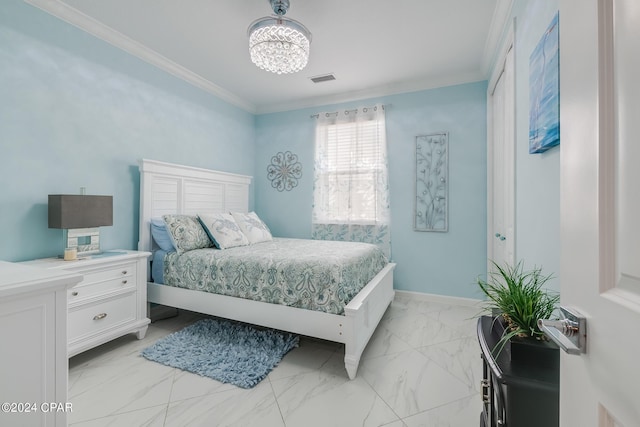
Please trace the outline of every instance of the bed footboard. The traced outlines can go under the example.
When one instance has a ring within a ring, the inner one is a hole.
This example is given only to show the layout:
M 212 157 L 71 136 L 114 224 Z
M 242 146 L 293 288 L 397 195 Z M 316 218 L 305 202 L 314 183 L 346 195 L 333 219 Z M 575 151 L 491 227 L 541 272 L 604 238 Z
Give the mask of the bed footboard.
M 389 305 L 394 298 L 393 281 L 393 271 L 395 267 L 395 263 L 389 263 L 360 292 L 345 308 L 345 332 L 347 336 L 345 340 L 345 367 L 350 379 L 355 379 L 361 356 L 368 342 Z

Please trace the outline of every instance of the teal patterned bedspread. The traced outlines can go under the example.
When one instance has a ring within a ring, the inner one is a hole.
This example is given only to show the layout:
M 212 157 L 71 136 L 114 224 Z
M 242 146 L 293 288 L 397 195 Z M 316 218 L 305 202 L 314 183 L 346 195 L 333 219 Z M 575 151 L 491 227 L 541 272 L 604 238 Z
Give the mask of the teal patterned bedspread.
M 281 238 L 272 241 L 221 250 L 207 248 L 188 251 L 180 255 L 172 251 L 164 259 L 164 283 L 168 285 L 247 299 L 336 314 L 344 314 L 344 307 L 389 261 L 377 246 L 365 243 Z

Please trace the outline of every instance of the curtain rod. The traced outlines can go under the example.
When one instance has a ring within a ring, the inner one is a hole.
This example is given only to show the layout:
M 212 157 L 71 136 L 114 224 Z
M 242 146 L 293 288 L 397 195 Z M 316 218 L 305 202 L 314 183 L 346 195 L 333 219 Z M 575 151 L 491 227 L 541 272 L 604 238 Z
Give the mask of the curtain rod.
M 354 109 L 348 109 L 343 112 L 347 115 L 352 112 L 357 114 L 359 110 L 358 108 Z M 377 107 L 378 106 L 375 106 L 371 107 L 363 107 L 360 109 L 364 112 L 366 112 L 370 109 L 374 109 L 374 112 Z M 324 113 L 326 118 L 327 117 L 328 117 L 335 114 L 335 115 L 339 114 L 339 110 L 334 112 L 328 112 Z M 318 118 L 320 117 L 320 113 L 315 113 L 317 114 L 310 115 L 310 118 Z M 392 104 L 385 104 L 381 106 L 384 111 L 386 106 L 387 107 L 391 105 Z

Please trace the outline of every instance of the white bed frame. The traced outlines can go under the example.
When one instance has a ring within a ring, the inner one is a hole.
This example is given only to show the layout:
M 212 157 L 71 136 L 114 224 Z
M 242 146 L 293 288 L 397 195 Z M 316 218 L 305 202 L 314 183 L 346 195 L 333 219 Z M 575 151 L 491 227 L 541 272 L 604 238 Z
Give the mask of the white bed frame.
M 149 282 L 147 296 L 149 302 L 221 317 L 341 343 L 345 344 L 345 367 L 350 379 L 355 378 L 360 359 L 365 347 L 394 296 L 393 283 L 393 271 L 396 265 L 390 262 L 345 306 L 345 315 L 337 315 L 209 293 L 157 284 Z M 150 229 L 150 219 L 167 214 L 191 214 L 235 211 L 247 213 L 249 189 L 252 177 L 143 159 L 139 163 L 140 174 L 140 220 L 138 249 L 144 251 L 151 251 L 155 248 Z

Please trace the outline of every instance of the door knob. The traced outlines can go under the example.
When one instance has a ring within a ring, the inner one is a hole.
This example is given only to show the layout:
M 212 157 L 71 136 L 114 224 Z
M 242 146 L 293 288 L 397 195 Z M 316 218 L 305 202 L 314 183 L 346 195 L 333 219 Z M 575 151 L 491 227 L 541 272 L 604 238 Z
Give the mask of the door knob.
M 586 352 L 586 318 L 578 312 L 573 309 L 569 309 L 561 306 L 560 309 L 563 318 L 559 320 L 539 319 L 537 323 L 540 330 L 563 350 L 569 354 L 581 354 Z

